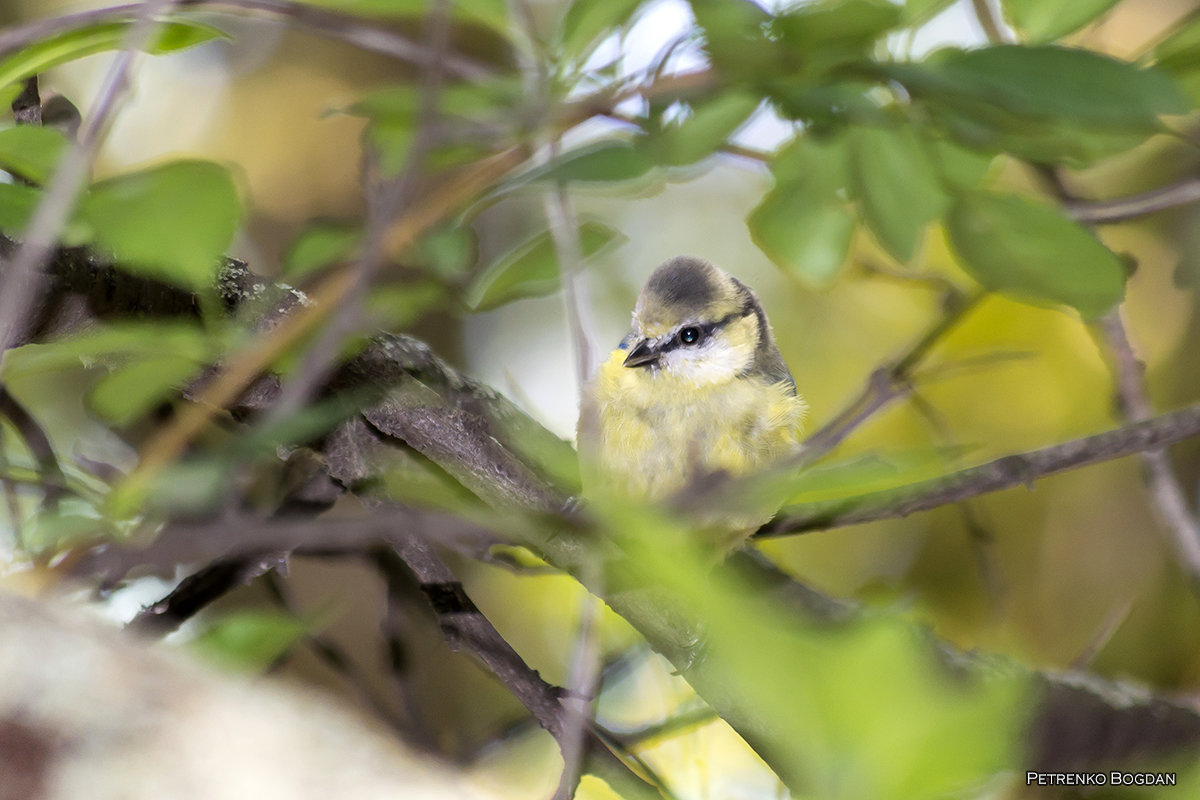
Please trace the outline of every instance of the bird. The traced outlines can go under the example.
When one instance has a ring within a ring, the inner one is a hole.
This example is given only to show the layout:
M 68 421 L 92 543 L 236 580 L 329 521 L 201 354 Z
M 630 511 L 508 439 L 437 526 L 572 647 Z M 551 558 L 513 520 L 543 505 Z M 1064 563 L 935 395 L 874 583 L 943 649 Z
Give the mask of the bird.
M 654 269 L 637 298 L 629 333 L 607 357 L 582 392 L 577 433 L 585 495 L 598 494 L 649 503 L 667 501 L 697 482 L 717 475 L 741 476 L 763 470 L 796 452 L 807 407 L 776 344 L 769 321 L 755 292 L 740 280 L 703 259 L 679 255 Z M 701 521 L 704 528 L 719 529 L 720 548 L 730 550 L 777 512 L 777 508 L 720 510 Z

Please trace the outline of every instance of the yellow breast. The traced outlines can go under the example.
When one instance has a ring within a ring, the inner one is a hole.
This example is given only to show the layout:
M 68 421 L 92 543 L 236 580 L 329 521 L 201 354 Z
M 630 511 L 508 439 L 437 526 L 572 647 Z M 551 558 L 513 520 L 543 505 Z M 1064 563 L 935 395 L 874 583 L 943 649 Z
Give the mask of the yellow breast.
M 718 471 L 738 475 L 753 472 L 792 452 L 798 443 L 800 425 L 807 406 L 789 383 L 771 383 L 749 376 L 703 386 L 661 370 L 624 367 L 625 350 L 615 350 L 600 369 L 586 399 L 580 434 L 581 455 L 593 461 L 606 487 L 639 499 L 657 500 L 669 497 L 695 478 Z

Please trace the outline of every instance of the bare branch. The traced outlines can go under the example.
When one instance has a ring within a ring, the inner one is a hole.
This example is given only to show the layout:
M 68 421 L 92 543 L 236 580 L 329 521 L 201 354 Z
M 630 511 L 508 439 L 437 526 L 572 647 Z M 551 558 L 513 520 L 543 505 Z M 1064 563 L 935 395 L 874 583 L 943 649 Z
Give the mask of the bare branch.
M 991 0 L 970 0 L 976 18 L 989 42 L 993 44 L 1003 44 L 1009 42 L 1009 37 L 997 11 L 992 5 Z
M 304 26 L 313 33 L 342 40 L 360 49 L 420 65 L 428 62 L 435 57 L 432 49 L 394 30 L 381 26 L 380 21 L 288 0 L 178 0 L 180 11 L 190 8 L 210 8 L 241 13 L 245 12 L 281 18 Z M 0 55 L 7 54 L 54 35 L 99 23 L 129 19 L 137 15 L 142 3 L 132 3 L 69 14 L 47 19 L 36 20 L 0 31 Z M 495 73 L 491 67 L 459 54 L 453 54 L 444 61 L 447 71 L 455 77 L 467 80 L 485 80 Z
M 1200 177 L 1190 177 L 1168 185 L 1134 195 L 1103 201 L 1089 201 L 1074 199 L 1064 203 L 1064 208 L 1068 215 L 1080 222 L 1088 224 L 1107 224 L 1118 223 L 1191 204 L 1200 201 Z
M 1031 486 L 1037 479 L 1070 470 L 1164 447 L 1200 434 L 1200 407 L 1200 402 L 1180 410 L 1112 430 L 1021 454 L 1007 456 L 945 476 L 889 490 L 860 495 L 840 500 L 806 504 L 790 508 L 756 534 L 757 538 L 768 538 L 904 516 L 993 492 L 1024 485 Z
M 1181 566 L 1189 577 L 1194 591 L 1200 593 L 1200 525 L 1189 507 L 1182 487 L 1170 463 L 1169 456 L 1165 449 L 1158 448 L 1143 452 L 1141 456 L 1147 470 L 1146 481 L 1154 501 L 1153 508 L 1170 534 L 1170 540 L 1180 560 Z M 1128 420 L 1141 421 L 1150 418 L 1153 412 L 1145 383 L 1144 365 L 1138 360 L 1118 312 L 1114 310 L 1100 322 L 1114 361 L 1114 373 L 1123 416 Z
M 981 291 L 964 298 L 953 289 L 946 296 L 946 309 L 943 315 L 915 342 L 901 355 L 891 363 L 874 370 L 858 396 L 832 420 L 807 438 L 797 460 L 797 467 L 811 464 L 834 449 L 857 428 L 893 401 L 907 392 L 913 370 L 925 357 L 986 295 Z

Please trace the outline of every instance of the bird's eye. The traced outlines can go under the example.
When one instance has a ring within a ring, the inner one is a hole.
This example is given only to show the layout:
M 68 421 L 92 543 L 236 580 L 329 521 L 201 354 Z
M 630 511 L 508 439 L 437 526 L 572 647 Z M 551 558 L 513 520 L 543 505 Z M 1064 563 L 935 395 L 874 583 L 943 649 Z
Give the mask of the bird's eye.
M 685 345 L 692 345 L 699 341 L 701 337 L 701 332 L 699 328 L 694 326 L 683 327 L 679 332 L 678 338 L 681 343 Z

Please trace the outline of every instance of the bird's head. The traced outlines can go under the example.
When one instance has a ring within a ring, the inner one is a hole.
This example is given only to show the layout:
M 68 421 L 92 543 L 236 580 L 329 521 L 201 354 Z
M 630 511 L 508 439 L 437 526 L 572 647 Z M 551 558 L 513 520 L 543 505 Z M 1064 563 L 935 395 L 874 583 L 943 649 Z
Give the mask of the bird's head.
M 704 260 L 682 256 L 665 262 L 653 272 L 639 296 L 633 315 L 632 331 L 625 344 L 628 354 L 624 361 L 625 367 L 670 375 L 701 385 L 727 382 L 752 371 L 760 354 L 774 348 L 769 327 L 757 297 L 746 285 Z

